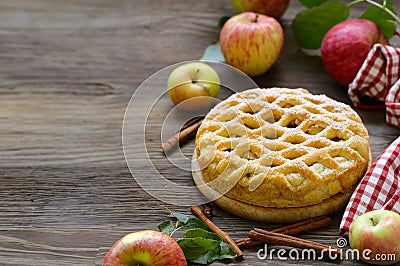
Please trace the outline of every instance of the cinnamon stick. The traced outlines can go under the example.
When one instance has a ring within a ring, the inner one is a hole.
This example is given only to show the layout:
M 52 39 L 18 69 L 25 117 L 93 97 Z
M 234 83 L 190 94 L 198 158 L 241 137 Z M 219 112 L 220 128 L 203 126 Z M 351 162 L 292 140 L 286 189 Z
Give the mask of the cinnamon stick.
M 317 217 L 305 220 L 272 230 L 272 232 L 285 234 L 293 236 L 326 226 L 331 222 L 330 218 L 326 216 L 320 216 L 318 217 Z M 254 246 L 258 245 L 263 243 L 263 242 L 252 240 L 254 239 L 248 238 L 243 238 L 245 239 L 240 239 L 236 240 L 236 243 L 239 247 Z
M 301 233 L 308 232 L 308 231 L 326 226 L 331 222 L 331 218 L 326 216 L 321 216 L 317 217 L 301 221 L 297 223 L 292 224 L 273 230 L 273 232 L 280 233 L 293 236 Z
M 241 258 L 243 255 L 242 251 L 240 249 L 236 244 L 234 240 L 230 237 L 228 233 L 225 232 L 216 225 L 209 219 L 205 216 L 203 212 L 199 206 L 192 206 L 191 209 L 194 215 L 204 222 L 207 226 L 209 230 L 218 235 L 227 243 L 230 245 L 237 255 L 237 258 Z
M 182 128 L 179 132 L 172 136 L 165 142 L 161 144 L 161 147 L 165 154 L 166 153 L 173 149 L 177 144 L 189 138 L 195 134 L 197 130 L 200 126 L 204 118 L 204 116 L 200 116 L 202 117 L 194 118 L 193 123 L 188 126 Z
M 340 257 L 341 249 L 336 249 L 330 246 L 316 242 L 295 237 L 279 233 L 272 232 L 261 229 L 255 228 L 249 232 L 249 237 L 252 239 L 273 244 L 283 245 L 297 248 L 306 249 L 311 249 L 315 250 L 318 254 L 322 254 L 326 252 L 332 252 L 329 254 L 334 254 Z

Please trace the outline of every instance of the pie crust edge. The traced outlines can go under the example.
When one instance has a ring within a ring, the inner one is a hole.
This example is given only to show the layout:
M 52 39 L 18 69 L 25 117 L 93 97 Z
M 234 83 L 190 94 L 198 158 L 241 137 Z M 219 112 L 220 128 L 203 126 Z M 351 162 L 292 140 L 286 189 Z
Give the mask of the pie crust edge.
M 195 149 L 192 160 L 192 177 L 198 189 L 206 198 L 211 200 L 222 209 L 228 212 L 243 218 L 264 222 L 275 223 L 287 223 L 300 221 L 319 216 L 333 214 L 345 208 L 354 190 L 354 188 L 344 193 L 339 193 L 316 204 L 307 206 L 297 207 L 276 208 L 274 207 L 265 207 L 253 205 L 233 199 L 223 195 L 221 195 L 205 183 L 201 173 L 199 164 L 197 160 L 197 154 Z M 367 170 L 371 165 L 373 160 L 371 150 L 369 150 L 369 160 Z M 220 195 L 216 198 L 216 193 Z

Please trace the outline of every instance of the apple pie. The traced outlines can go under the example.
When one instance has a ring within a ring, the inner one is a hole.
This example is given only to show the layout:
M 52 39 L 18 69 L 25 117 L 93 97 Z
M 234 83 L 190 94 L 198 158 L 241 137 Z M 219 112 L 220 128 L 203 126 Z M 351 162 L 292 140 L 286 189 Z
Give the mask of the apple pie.
M 303 89 L 274 88 L 264 89 L 256 88 L 237 93 L 216 105 L 206 116 L 196 135 L 196 146 L 192 168 L 194 180 L 200 191 L 208 198 L 224 209 L 240 216 L 257 220 L 273 222 L 289 222 L 309 218 L 314 216 L 331 214 L 343 208 L 359 180 L 366 171 L 371 160 L 368 132 L 357 113 L 348 105 L 336 101 L 324 95 L 314 95 Z

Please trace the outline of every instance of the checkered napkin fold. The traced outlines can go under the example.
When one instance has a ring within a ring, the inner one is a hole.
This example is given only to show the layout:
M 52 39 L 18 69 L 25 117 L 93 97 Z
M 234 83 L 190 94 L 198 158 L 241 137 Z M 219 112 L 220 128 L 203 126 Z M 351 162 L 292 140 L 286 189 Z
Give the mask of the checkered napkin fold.
M 347 235 L 351 224 L 357 217 L 366 212 L 378 209 L 382 209 L 391 210 L 400 214 L 400 137 L 398 137 L 375 161 L 361 181 L 351 197 L 343 216 L 340 226 L 340 231 L 342 235 Z
M 386 121 L 389 125 L 400 128 L 400 68 L 399 64 L 400 60 L 400 49 L 387 45 L 375 44 L 372 48 L 352 83 L 349 85 L 348 92 L 349 98 L 357 108 L 370 110 L 386 108 Z

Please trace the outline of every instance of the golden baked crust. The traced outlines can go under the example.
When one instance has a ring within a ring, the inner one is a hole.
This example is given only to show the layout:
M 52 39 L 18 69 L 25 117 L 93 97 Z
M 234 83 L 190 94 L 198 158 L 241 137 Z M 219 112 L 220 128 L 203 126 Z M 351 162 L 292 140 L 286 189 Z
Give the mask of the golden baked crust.
M 207 185 L 203 179 L 198 163 L 197 154 L 193 153 L 192 168 L 193 179 L 198 188 L 201 192 L 208 200 L 212 200 L 218 206 L 227 211 L 244 218 L 266 222 L 281 223 L 286 223 L 309 219 L 313 217 L 325 215 L 330 215 L 344 209 L 352 193 L 351 190 L 345 193 L 339 193 L 317 204 L 299 207 L 285 207 L 281 208 L 273 207 L 265 207 L 253 205 L 232 199 L 220 194 Z M 368 168 L 371 166 L 372 160 L 372 156 L 370 152 Z
M 196 135 L 196 152 L 202 178 L 212 189 L 233 200 L 257 206 L 279 208 L 309 206 L 317 204 L 340 193 L 349 194 L 367 169 L 369 158 L 369 150 L 368 133 L 357 113 L 347 105 L 333 100 L 323 95 L 313 95 L 303 89 L 272 88 L 268 89 L 253 89 L 237 93 L 220 103 L 208 113 Z
M 196 154 L 194 154 L 192 162 L 192 172 L 194 181 L 198 188 L 205 197 L 213 202 L 221 208 L 229 212 L 244 218 L 265 222 L 282 223 L 286 223 L 309 219 L 313 217 L 325 215 L 330 215 L 337 212 L 345 207 L 352 193 L 351 191 L 344 193 L 339 193 L 317 204 L 299 207 L 286 207 L 281 208 L 271 207 L 265 207 L 253 205 L 232 199 L 222 195 L 214 190 L 205 183 L 202 177 L 201 170 L 200 172 Z

